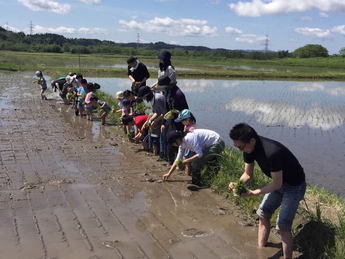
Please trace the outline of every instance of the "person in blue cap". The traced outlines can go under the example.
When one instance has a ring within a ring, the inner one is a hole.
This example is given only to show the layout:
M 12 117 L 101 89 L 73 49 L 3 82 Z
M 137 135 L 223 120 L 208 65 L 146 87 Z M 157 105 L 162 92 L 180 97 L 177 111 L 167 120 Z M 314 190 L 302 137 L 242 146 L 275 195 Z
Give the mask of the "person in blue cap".
M 189 132 L 194 130 L 195 128 L 196 130 L 196 120 L 194 116 L 190 110 L 189 109 L 185 109 L 180 112 L 178 118 L 174 121 L 177 123 L 182 123 L 184 127 L 184 132 Z
M 202 184 L 200 177 L 200 172 L 203 167 L 208 164 L 212 164 L 216 163 L 221 153 L 223 152 L 225 145 L 219 134 L 214 131 L 206 129 L 196 129 L 191 132 L 172 131 L 168 132 L 167 138 L 169 144 L 178 146 L 179 150 L 176 158 L 168 173 L 163 175 L 163 180 L 167 180 L 175 170 L 177 166 L 186 164 L 191 162 L 192 180 L 192 184 L 196 185 L 201 186 Z M 188 149 L 194 152 L 193 155 L 186 159 L 181 160 L 186 149 Z

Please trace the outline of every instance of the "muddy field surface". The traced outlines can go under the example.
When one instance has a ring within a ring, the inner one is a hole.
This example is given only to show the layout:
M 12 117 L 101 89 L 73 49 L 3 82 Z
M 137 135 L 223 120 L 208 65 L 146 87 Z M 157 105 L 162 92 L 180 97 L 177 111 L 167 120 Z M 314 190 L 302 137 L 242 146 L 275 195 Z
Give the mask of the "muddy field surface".
M 114 126 L 101 127 L 98 121 L 88 122 L 83 118 L 75 117 L 70 107 L 62 104 L 55 93 L 49 92 L 47 101 L 40 101 L 38 86 L 32 84 L 32 75 L 23 73 L 0 74 L 0 252 L 0 258 L 189 258 L 269 258 L 280 252 L 278 248 L 256 249 L 256 228 L 240 219 L 232 204 L 208 190 L 191 191 L 187 188 L 189 179 L 181 174 L 177 174 L 168 182 L 161 182 L 160 177 L 167 167 L 164 163 L 158 163 L 155 158 L 139 151 L 137 147 L 114 134 Z

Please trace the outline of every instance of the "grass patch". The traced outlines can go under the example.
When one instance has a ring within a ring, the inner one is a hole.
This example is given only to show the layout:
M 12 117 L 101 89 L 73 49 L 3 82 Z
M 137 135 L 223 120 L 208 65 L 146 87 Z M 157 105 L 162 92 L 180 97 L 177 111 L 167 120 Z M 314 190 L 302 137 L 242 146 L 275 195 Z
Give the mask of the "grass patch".
M 97 90 L 96 92 L 96 96 L 97 96 L 99 100 L 105 101 L 113 110 L 118 110 L 119 108 L 117 100 L 115 100 L 115 98 L 109 94 L 106 93 L 100 90 Z M 116 125 L 119 123 L 119 119 L 120 115 L 121 114 L 117 113 L 110 112 L 107 117 L 107 120 L 112 124 Z
M 298 258 L 337 258 L 335 259 L 345 258 L 345 203 L 344 199 L 321 188 L 314 186 L 308 185 L 305 197 L 305 201 L 301 203 L 293 228 L 297 249 L 303 254 Z M 203 182 L 209 184 L 214 191 L 232 200 L 247 215 L 254 218 L 253 212 L 257 209 L 263 197 L 252 197 L 242 198 L 236 197 L 228 191 L 228 186 L 229 182 L 236 182 L 242 174 L 244 169 L 244 165 L 242 153 L 232 148 L 226 148 L 219 159 L 219 164 L 217 168 L 210 167 L 203 170 L 201 174 Z M 253 179 L 245 186 L 250 189 L 255 189 L 263 186 L 270 182 L 270 179 L 261 172 L 258 166 L 255 166 Z M 276 215 L 272 216 L 272 225 L 275 223 Z
M 177 68 L 178 78 L 204 78 L 227 79 L 257 79 L 261 80 L 265 79 L 272 80 L 345 80 L 345 58 L 341 57 L 313 58 L 306 59 L 296 58 L 292 58 L 265 60 L 239 59 L 223 58 L 190 57 L 174 56 L 172 62 Z M 16 52 L 8 51 L 0 51 L 0 69 L 12 69 L 21 71 L 32 70 L 41 70 L 45 72 L 60 72 L 60 76 L 66 74 L 70 71 L 84 73 L 96 77 L 127 77 L 126 62 L 127 56 L 119 55 L 95 54 L 87 54 L 45 53 Z M 149 66 L 157 67 L 158 61 L 156 57 L 146 56 L 138 56 L 139 59 Z M 155 76 L 157 69 L 150 69 L 150 73 Z M 192 70 L 179 70 L 178 67 L 184 67 Z M 120 65 L 124 68 L 114 68 L 113 65 Z

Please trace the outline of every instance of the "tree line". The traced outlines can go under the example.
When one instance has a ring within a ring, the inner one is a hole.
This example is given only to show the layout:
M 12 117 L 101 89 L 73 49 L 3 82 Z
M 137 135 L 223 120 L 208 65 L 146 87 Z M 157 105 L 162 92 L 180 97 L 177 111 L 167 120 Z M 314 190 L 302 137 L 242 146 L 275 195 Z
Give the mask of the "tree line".
M 22 51 L 33 52 L 41 52 L 83 54 L 109 54 L 141 56 L 155 56 L 158 50 L 167 49 L 175 56 L 192 57 L 221 58 L 236 58 L 257 59 L 259 60 L 292 57 L 304 58 L 313 57 L 328 57 L 328 51 L 325 47 L 315 44 L 309 44 L 297 49 L 291 53 L 287 50 L 262 52 L 260 51 L 217 49 L 213 49 L 202 46 L 183 46 L 171 44 L 167 44 L 163 42 L 149 43 L 117 43 L 110 41 L 94 39 L 71 38 L 67 38 L 61 35 L 53 34 L 49 33 L 41 34 L 28 35 L 22 32 L 12 32 L 0 27 L 0 50 Z M 340 51 L 341 55 L 345 56 L 345 48 Z

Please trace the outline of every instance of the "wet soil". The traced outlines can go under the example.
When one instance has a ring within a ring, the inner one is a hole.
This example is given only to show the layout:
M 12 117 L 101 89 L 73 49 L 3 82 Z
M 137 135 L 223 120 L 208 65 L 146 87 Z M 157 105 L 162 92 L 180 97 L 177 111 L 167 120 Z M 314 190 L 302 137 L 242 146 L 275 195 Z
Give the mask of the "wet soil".
M 99 121 L 90 122 L 81 117 L 75 117 L 70 107 L 62 104 L 56 93 L 48 92 L 48 101 L 40 100 L 38 87 L 32 84 L 32 75 L 24 73 L 2 73 L 0 77 L 0 249 L 0 258 L 173 258 L 267 258 L 279 253 L 279 248 L 256 249 L 256 228 L 237 217 L 239 213 L 231 203 L 206 189 L 191 192 L 187 187 L 188 176 L 175 174 L 170 182 L 160 182 L 160 176 L 168 169 L 164 163 L 156 162 L 156 158 L 141 152 L 137 152 L 139 147 L 126 141 L 114 133 L 115 126 L 101 126 Z

